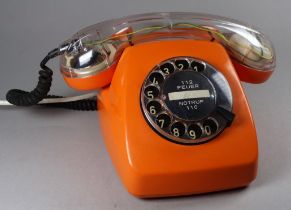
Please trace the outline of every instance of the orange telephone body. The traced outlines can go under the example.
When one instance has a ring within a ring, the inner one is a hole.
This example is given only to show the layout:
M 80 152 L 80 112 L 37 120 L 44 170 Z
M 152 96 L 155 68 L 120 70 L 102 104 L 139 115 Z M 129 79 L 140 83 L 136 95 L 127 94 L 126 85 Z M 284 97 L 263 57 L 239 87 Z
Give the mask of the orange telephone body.
M 238 76 L 231 60 L 224 47 L 215 42 L 192 40 L 169 40 L 167 41 L 142 43 L 137 45 L 127 47 L 122 54 L 115 70 L 111 85 L 101 90 L 98 105 L 101 129 L 104 136 L 105 142 L 113 163 L 124 184 L 130 193 L 139 197 L 151 197 L 174 196 L 203 193 L 242 187 L 247 185 L 256 177 L 258 157 L 258 148 L 255 128 L 248 104 Z M 172 57 L 187 56 L 204 61 L 213 66 L 221 72 L 227 80 L 232 91 L 233 97 L 233 111 L 236 115 L 232 125 L 213 140 L 207 143 L 191 146 L 176 144 L 166 140 L 155 132 L 146 122 L 140 106 L 140 93 L 143 83 L 149 72 L 156 64 Z
M 131 194 L 141 198 L 175 196 L 205 193 L 242 187 L 246 186 L 255 179 L 258 165 L 258 146 L 254 122 L 240 81 L 259 83 L 266 81 L 274 71 L 276 62 L 275 52 L 270 41 L 259 31 L 237 21 L 222 17 L 192 13 L 181 13 L 153 13 L 130 16 L 99 23 L 80 30 L 70 39 L 62 44 L 61 71 L 67 84 L 76 90 L 100 90 L 97 104 L 101 130 L 112 161 L 124 185 Z

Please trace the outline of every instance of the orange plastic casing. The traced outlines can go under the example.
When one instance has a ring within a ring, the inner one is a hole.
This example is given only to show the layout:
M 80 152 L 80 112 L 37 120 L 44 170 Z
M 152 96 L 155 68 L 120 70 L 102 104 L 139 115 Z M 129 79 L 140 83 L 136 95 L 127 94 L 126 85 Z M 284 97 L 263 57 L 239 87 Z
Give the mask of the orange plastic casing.
M 262 83 L 269 79 L 272 74 L 273 74 L 274 70 L 275 69 L 265 70 L 264 71 L 262 70 L 254 69 L 241 64 L 234 59 L 232 59 L 232 61 L 237 73 L 240 80 L 246 82 L 256 84 Z
M 206 41 L 180 40 L 173 40 L 169 41 L 159 41 L 139 44 L 125 49 L 116 68 L 111 85 L 101 91 L 98 105 L 101 129 L 104 136 L 105 142 L 113 163 L 123 183 L 129 192 L 138 197 L 157 197 L 187 195 L 217 191 L 247 186 L 256 176 L 258 156 L 258 149 L 255 128 L 249 107 L 239 79 L 228 55 L 223 47 L 218 43 Z M 155 66 L 163 61 L 176 56 L 190 56 L 204 61 L 213 66 L 225 76 L 231 88 L 233 96 L 233 110 L 235 118 L 231 126 L 227 128 L 216 138 L 204 144 L 187 146 L 173 143 L 158 135 L 148 124 L 143 116 L 140 104 L 140 92 L 144 81 L 148 74 Z
M 63 74 L 63 77 L 66 83 L 72 88 L 83 91 L 84 90 L 93 90 L 109 85 L 112 79 L 116 66 L 116 64 L 113 64 L 113 65 L 99 73 L 95 75 L 86 77 L 84 78 L 77 78 L 67 77 L 67 76 Z

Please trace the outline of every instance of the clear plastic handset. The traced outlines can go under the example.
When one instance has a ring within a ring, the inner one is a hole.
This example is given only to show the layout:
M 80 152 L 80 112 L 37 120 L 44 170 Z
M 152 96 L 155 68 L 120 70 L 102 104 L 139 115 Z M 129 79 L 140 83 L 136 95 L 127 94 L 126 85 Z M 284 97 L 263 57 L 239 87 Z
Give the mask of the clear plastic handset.
M 69 40 L 64 43 L 67 47 L 66 51 L 61 58 L 61 70 L 65 77 L 72 78 L 84 78 L 98 74 L 113 66 L 118 60 L 122 52 L 126 47 L 140 43 L 161 40 L 183 39 L 204 40 L 216 41 L 223 45 L 233 60 L 241 65 L 253 70 L 261 72 L 266 72 L 273 71 L 275 67 L 275 54 L 271 42 L 261 33 L 255 29 L 237 21 L 223 17 L 193 13 L 177 13 L 154 13 L 137 15 L 101 22 L 83 29 L 77 33 Z

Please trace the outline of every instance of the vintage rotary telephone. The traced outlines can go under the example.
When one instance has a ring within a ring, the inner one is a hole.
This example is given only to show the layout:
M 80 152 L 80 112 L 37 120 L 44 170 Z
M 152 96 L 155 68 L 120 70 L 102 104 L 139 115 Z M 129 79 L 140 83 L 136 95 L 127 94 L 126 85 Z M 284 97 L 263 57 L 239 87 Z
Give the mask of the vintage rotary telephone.
M 271 44 L 262 33 L 237 21 L 215 16 L 190 13 L 152 13 L 105 21 L 81 30 L 59 47 L 50 52 L 41 64 L 40 79 L 37 88 L 30 92 L 12 90 L 8 92 L 7 99 L 9 103 L 26 106 L 43 103 L 51 106 L 90 110 L 98 108 L 102 132 L 113 163 L 128 191 L 139 197 L 154 197 L 184 195 L 217 191 L 246 186 L 255 178 L 257 169 L 258 150 L 256 132 L 249 106 L 240 82 L 261 83 L 269 78 L 275 67 L 275 54 Z M 45 65 L 48 60 L 59 55 L 61 56 L 61 71 L 65 80 L 70 87 L 79 90 L 100 90 L 97 107 L 94 99 L 89 99 L 92 95 L 67 99 L 60 97 L 47 95 L 51 84 L 52 71 Z

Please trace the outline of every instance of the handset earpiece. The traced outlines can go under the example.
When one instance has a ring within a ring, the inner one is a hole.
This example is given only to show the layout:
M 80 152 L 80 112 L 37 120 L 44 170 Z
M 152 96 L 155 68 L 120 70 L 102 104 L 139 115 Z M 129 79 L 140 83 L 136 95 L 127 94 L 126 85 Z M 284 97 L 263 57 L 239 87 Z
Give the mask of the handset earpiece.
M 272 74 L 274 70 L 275 66 L 275 55 L 274 50 L 270 43 L 265 39 L 263 39 L 262 34 L 256 34 L 253 38 L 247 39 L 239 34 L 233 34 L 229 41 L 229 46 L 230 46 L 229 50 L 230 54 L 233 54 L 233 58 L 232 61 L 240 79 L 243 81 L 251 83 L 261 83 L 266 81 Z M 253 40 L 254 43 L 250 42 Z
M 102 22 L 83 29 L 74 35 L 68 48 L 61 58 L 61 70 L 67 83 L 73 88 L 81 90 L 86 90 L 97 89 L 108 85 L 111 81 L 118 60 L 124 49 L 130 46 L 142 43 L 149 42 L 176 39 L 185 39 L 214 41 L 223 45 L 232 59 L 234 65 L 241 80 L 253 83 L 258 83 L 266 81 L 275 69 L 275 53 L 271 43 L 262 33 L 237 21 L 217 16 L 197 14 L 198 13 L 151 13 L 149 14 L 136 15 Z

